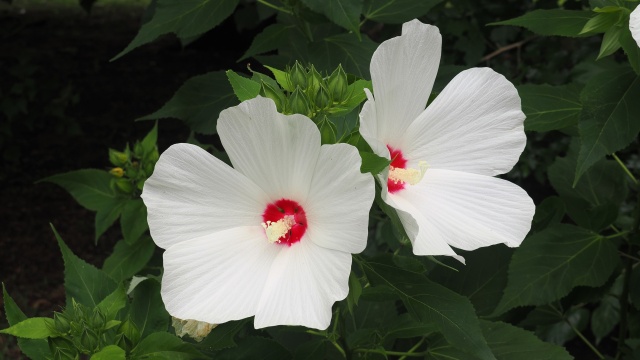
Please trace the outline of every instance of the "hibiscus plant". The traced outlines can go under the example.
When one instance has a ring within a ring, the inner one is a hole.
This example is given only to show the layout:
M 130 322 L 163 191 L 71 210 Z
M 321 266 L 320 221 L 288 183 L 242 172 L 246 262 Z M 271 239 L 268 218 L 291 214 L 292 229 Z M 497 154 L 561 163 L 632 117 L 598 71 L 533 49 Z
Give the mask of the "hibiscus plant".
M 126 61 L 125 55 L 165 34 L 174 33 L 185 46 L 232 16 L 240 24 L 249 13 L 262 28 L 239 61 L 253 61 L 243 70 L 221 70 L 191 77 L 161 109 L 139 119 L 156 121 L 145 138 L 105 152 L 105 169 L 82 169 L 42 179 L 66 189 L 79 204 L 95 212 L 95 242 L 119 220 L 122 237 L 99 269 L 76 256 L 52 226 L 65 263 L 66 306 L 49 317 L 26 317 L 3 287 L 5 311 L 9 325 L 0 333 L 15 336 L 23 352 L 32 359 L 410 359 L 640 359 L 640 144 L 640 8 L 638 0 L 541 1 L 497 6 L 489 1 L 453 0 L 256 0 L 153 0 L 137 35 L 113 60 Z M 157 144 L 165 117 L 182 119 L 193 132 L 184 142 L 160 149 Z

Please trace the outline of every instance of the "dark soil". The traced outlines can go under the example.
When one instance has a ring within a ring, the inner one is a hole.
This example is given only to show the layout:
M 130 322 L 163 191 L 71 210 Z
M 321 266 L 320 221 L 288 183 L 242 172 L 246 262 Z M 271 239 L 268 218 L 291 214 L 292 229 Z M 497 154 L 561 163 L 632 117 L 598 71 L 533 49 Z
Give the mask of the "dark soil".
M 91 264 L 100 267 L 119 237 L 119 229 L 112 229 L 102 236 L 98 244 L 94 244 L 94 213 L 79 206 L 65 190 L 49 183 L 35 183 L 40 179 L 59 173 L 86 168 L 105 168 L 109 166 L 107 148 L 123 149 L 126 144 L 144 136 L 152 126 L 151 122 L 134 122 L 136 118 L 150 113 L 160 108 L 189 77 L 215 70 L 243 67 L 235 62 L 253 36 L 236 37 L 233 23 L 225 23 L 212 33 L 183 50 L 176 38 L 166 37 L 138 49 L 114 62 L 108 60 L 123 49 L 137 33 L 144 10 L 141 6 L 103 6 L 97 5 L 89 16 L 79 8 L 50 6 L 28 9 L 23 14 L 18 7 L 0 7 L 0 68 L 8 71 L 0 71 L 0 99 L 17 83 L 29 83 L 36 92 L 28 101 L 28 113 L 7 120 L 0 107 L 0 122 L 11 131 L 0 135 L 0 153 L 3 165 L 0 174 L 0 218 L 4 227 L 0 237 L 0 280 L 27 316 L 49 316 L 64 305 L 63 268 L 62 258 L 49 224 L 53 225 L 74 253 Z M 159 145 L 161 151 L 172 143 L 186 141 L 189 129 L 177 120 L 160 120 Z M 14 338 L 0 335 L 0 358 L 17 359 L 21 357 Z M 30 76 L 6 74 L 23 62 L 36 69 Z M 3 305 L 0 299 L 0 328 L 7 327 Z M 233 39 L 234 43 L 228 47 L 217 39 Z

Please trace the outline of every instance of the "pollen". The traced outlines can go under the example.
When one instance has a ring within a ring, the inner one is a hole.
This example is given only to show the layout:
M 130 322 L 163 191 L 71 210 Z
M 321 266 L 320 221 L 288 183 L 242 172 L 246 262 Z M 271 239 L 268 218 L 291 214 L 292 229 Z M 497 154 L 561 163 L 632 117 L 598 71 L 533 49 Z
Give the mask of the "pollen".
M 286 216 L 279 220 L 274 222 L 270 221 L 263 222 L 262 225 L 266 232 L 267 238 L 270 243 L 275 243 L 280 241 L 279 239 L 287 234 L 295 224 L 294 216 Z
M 389 181 L 392 181 L 397 184 L 400 183 L 407 183 L 411 185 L 415 185 L 421 181 L 428 168 L 427 162 L 423 161 L 418 161 L 418 169 L 410 168 L 396 168 L 390 165 L 389 177 Z

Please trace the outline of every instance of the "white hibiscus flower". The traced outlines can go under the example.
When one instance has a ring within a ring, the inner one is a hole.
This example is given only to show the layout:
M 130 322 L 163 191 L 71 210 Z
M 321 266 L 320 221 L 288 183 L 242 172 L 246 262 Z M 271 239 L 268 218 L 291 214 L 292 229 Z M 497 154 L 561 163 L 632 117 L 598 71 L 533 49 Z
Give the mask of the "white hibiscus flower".
M 359 172 L 361 160 L 356 148 L 345 144 L 320 146 L 320 133 L 312 121 L 301 115 L 286 116 L 278 113 L 271 99 L 255 98 L 221 112 L 217 130 L 233 165 L 233 169 L 197 146 L 186 144 L 176 144 L 162 154 L 151 177 L 146 181 L 142 196 L 147 207 L 151 234 L 157 245 L 164 249 L 164 271 L 161 294 L 167 310 L 174 317 L 215 324 L 255 316 L 255 328 L 279 325 L 300 325 L 324 330 L 330 325 L 332 304 L 347 297 L 352 253 L 359 253 L 366 247 L 368 215 L 374 196 L 373 178 Z
M 488 68 L 473 68 L 458 74 L 425 110 L 435 78 L 440 59 L 442 41 L 438 28 L 413 20 L 403 25 L 402 35 L 383 42 L 374 53 L 370 67 L 375 98 L 367 89 L 367 100 L 360 115 L 360 133 L 377 154 L 393 161 L 382 177 L 382 199 L 396 209 L 417 255 L 449 255 L 463 261 L 452 248 L 471 250 L 498 243 L 514 247 L 520 244 L 529 230 L 535 208 L 531 199 L 523 189 L 509 182 L 492 176 L 508 172 L 517 161 L 526 144 L 520 100 L 515 87 L 501 75 Z
M 629 27 L 633 38 L 636 42 L 639 47 L 640 47 L 640 6 L 639 4 L 631 14 L 630 16 Z

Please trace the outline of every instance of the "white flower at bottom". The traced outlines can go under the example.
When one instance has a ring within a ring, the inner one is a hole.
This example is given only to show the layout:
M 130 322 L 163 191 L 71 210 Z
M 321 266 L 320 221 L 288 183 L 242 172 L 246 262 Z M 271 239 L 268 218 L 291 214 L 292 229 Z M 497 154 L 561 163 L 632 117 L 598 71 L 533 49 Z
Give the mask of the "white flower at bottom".
M 629 28 L 631 32 L 633 38 L 636 42 L 639 48 L 640 46 L 640 5 L 638 5 L 635 9 L 630 15 Z
M 233 169 L 197 146 L 186 144 L 175 144 L 162 154 L 151 177 L 146 181 L 142 196 L 147 207 L 150 232 L 157 245 L 165 249 L 161 294 L 167 310 L 174 317 L 218 324 L 255 315 L 255 328 L 278 325 L 300 325 L 325 330 L 330 322 L 333 302 L 346 298 L 352 253 L 359 253 L 366 247 L 368 216 L 375 192 L 372 176 L 360 173 L 360 157 L 355 147 L 346 144 L 320 145 L 320 133 L 312 121 L 303 115 L 280 115 L 271 99 L 255 98 L 221 112 L 216 129 L 233 165 Z
M 464 71 L 455 77 L 425 110 L 439 66 L 442 40 L 438 28 L 413 20 L 403 25 L 402 35 L 383 42 L 376 50 L 371 61 L 373 95 L 366 89 L 368 99 L 360 115 L 360 133 L 376 154 L 391 160 L 389 168 L 381 177 L 383 200 L 396 210 L 417 255 L 448 255 L 462 260 L 451 247 L 468 250 L 499 243 L 518 247 L 529 230 L 535 208 L 531 199 L 524 190 L 510 182 L 492 177 L 508 172 L 517 161 L 526 143 L 520 99 L 514 86 L 501 75 L 488 68 L 475 68 Z

